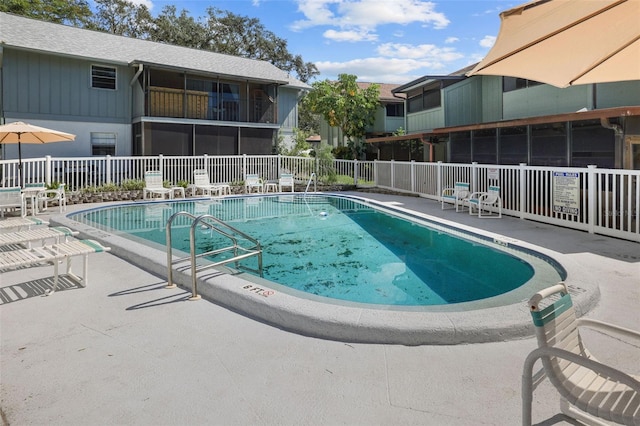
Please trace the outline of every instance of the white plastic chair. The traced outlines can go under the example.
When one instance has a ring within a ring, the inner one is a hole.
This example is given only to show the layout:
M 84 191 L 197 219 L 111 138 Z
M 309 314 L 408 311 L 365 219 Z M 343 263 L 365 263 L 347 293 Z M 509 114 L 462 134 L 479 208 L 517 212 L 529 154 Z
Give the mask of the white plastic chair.
M 203 169 L 194 170 L 194 177 L 193 194 L 196 195 L 200 191 L 202 191 L 202 194 L 206 196 L 219 195 L 230 194 L 230 185 L 223 183 L 211 183 L 209 175 L 207 170 Z
M 147 199 L 147 195 L 153 196 L 155 194 L 159 195 L 164 199 L 166 194 L 169 199 L 173 198 L 173 189 L 164 187 L 163 182 L 162 173 L 159 171 L 146 171 L 144 177 L 145 175 L 145 186 L 143 189 L 143 199 Z
M 289 173 L 282 173 L 278 181 L 279 191 L 279 192 L 283 192 L 283 188 L 288 187 L 292 188 L 291 189 L 291 193 L 295 191 L 295 184 L 293 174 Z
M 584 346 L 578 328 L 586 326 L 608 333 L 616 333 L 621 336 L 640 338 L 640 333 L 604 322 L 582 318 L 577 319 L 567 287 L 563 282 L 536 293 L 529 301 L 529 305 L 535 328 L 538 346 L 526 359 L 523 371 L 522 396 L 523 402 L 523 426 L 531 425 L 533 389 L 541 382 L 543 372 L 561 395 L 561 411 L 566 415 L 588 424 L 603 425 L 602 419 L 626 425 L 640 425 L 640 378 L 628 375 L 612 367 L 598 362 Z M 534 376 L 533 367 L 539 358 L 542 363 L 542 370 Z
M 254 188 L 258 193 L 263 193 L 263 183 L 257 174 L 246 174 L 245 177 L 245 193 L 252 193 Z
M 57 188 L 47 189 L 39 193 L 39 202 L 43 211 L 47 210 L 49 202 L 57 201 L 58 203 L 60 214 L 66 209 L 66 196 L 65 189 L 66 185 L 62 182 Z
M 502 200 L 500 194 L 500 186 L 489 186 L 488 191 L 484 192 L 473 192 L 465 202 L 469 207 L 469 215 L 476 215 L 481 218 L 501 218 L 502 212 Z M 497 209 L 497 214 L 493 211 Z M 473 212 L 475 208 L 476 213 Z
M 22 217 L 26 216 L 26 201 L 22 193 L 21 187 L 17 186 L 15 187 L 10 187 L 0 188 L 0 217 L 4 218 L 5 210 L 13 210 L 17 208 L 21 208 L 21 215 Z
M 456 212 L 463 211 L 464 209 L 464 203 L 469 199 L 470 193 L 470 188 L 469 183 L 463 182 L 456 182 L 452 188 L 446 188 L 442 191 L 441 200 L 441 207 L 443 211 L 445 208 L 445 204 L 454 204 Z

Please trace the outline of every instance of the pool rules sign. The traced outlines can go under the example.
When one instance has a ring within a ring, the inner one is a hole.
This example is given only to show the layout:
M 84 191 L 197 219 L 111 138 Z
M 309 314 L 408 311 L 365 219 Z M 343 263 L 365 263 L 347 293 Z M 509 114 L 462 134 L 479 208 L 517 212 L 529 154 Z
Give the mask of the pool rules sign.
M 553 172 L 553 211 L 556 213 L 561 213 L 573 215 L 579 215 L 580 211 L 580 198 L 579 175 L 578 173 L 566 172 Z

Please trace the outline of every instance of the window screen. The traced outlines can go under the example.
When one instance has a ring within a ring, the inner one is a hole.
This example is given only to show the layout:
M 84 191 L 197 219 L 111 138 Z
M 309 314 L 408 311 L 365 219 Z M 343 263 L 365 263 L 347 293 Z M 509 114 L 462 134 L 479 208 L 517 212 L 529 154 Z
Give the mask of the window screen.
M 114 133 L 92 132 L 91 135 L 91 143 L 92 155 L 97 156 L 111 155 L 115 155 L 116 151 L 116 136 Z
M 91 68 L 91 87 L 94 88 L 108 89 L 115 90 L 116 88 L 116 68 L 111 67 L 92 65 Z

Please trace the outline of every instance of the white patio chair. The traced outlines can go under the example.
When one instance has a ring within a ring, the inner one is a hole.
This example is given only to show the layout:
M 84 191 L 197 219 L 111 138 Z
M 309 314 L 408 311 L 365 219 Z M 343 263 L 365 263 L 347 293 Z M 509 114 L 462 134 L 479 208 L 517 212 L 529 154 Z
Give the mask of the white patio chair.
M 289 173 L 282 173 L 280 176 L 279 181 L 278 179 L 279 192 L 284 192 L 282 188 L 288 187 L 292 188 L 291 189 L 291 193 L 295 191 L 294 184 L 295 186 L 294 178 L 293 174 Z
M 145 186 L 143 189 L 143 199 L 147 199 L 147 195 L 150 195 L 152 199 L 154 195 L 160 195 L 164 199 L 166 195 L 169 199 L 173 198 L 173 189 L 164 187 L 162 173 L 159 171 L 146 171 L 144 176 L 145 182 Z
M 531 425 L 532 403 L 533 391 L 545 375 L 561 395 L 561 411 L 566 415 L 588 424 L 604 425 L 602 419 L 626 425 L 640 425 L 640 377 L 633 377 L 607 365 L 598 362 L 585 347 L 579 332 L 579 327 L 591 327 L 607 333 L 615 333 L 620 336 L 640 338 L 640 333 L 604 322 L 582 318 L 577 319 L 567 287 L 563 282 L 536 293 L 529 301 L 529 305 L 535 329 L 538 346 L 526 359 L 523 371 L 522 396 L 523 402 L 523 425 Z M 542 363 L 542 370 L 534 376 L 533 367 L 539 358 Z
M 469 195 L 469 198 L 465 202 L 468 206 L 470 215 L 476 215 L 481 218 L 501 218 L 502 212 L 502 200 L 500 194 L 500 186 L 489 186 L 488 191 L 484 192 L 475 192 Z M 493 211 L 497 209 L 497 214 Z M 476 211 L 474 214 L 474 208 Z
M 4 218 L 5 210 L 9 211 L 14 210 L 17 208 L 21 209 L 21 215 L 22 217 L 26 216 L 26 201 L 22 193 L 21 187 L 18 186 L 14 187 L 10 187 L 0 188 L 0 217 Z
M 263 183 L 257 174 L 246 174 L 245 177 L 245 193 L 251 193 L 255 189 L 257 193 L 263 193 Z
M 40 208 L 42 211 L 46 211 L 48 207 L 48 203 L 56 201 L 58 202 L 59 210 L 61 214 L 66 208 L 66 196 L 65 189 L 66 185 L 62 183 L 56 188 L 46 189 L 38 194 L 39 199 L 38 200 L 40 204 Z
M 193 174 L 194 178 L 193 191 L 193 195 L 197 195 L 198 192 L 201 191 L 203 195 L 207 196 L 218 195 L 230 194 L 230 186 L 225 183 L 212 183 L 209 176 L 208 171 L 204 169 L 196 169 Z
M 464 203 L 469 199 L 470 193 L 470 188 L 469 183 L 463 182 L 455 182 L 454 187 L 450 188 L 446 188 L 442 191 L 441 200 L 441 207 L 444 211 L 446 205 L 453 204 L 457 213 L 464 210 Z

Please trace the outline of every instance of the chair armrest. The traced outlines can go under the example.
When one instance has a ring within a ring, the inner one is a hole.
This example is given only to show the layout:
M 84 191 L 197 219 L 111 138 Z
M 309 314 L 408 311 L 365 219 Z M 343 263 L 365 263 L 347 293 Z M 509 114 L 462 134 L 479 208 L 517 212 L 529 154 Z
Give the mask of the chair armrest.
M 597 320 L 585 318 L 578 318 L 577 323 L 578 327 L 586 327 L 606 332 L 618 334 L 627 337 L 635 338 L 640 340 L 640 332 L 613 324 Z
M 488 195 L 486 192 L 474 192 L 470 194 L 468 198 L 469 200 L 474 199 L 481 199 L 481 197 Z
M 555 357 L 564 359 L 589 369 L 597 373 L 603 374 L 613 379 L 628 386 L 636 392 L 640 393 L 640 382 L 633 377 L 613 367 L 601 363 L 593 359 L 587 358 L 581 355 L 561 349 L 553 347 L 539 347 L 530 353 L 526 358 L 523 373 L 523 382 L 527 377 L 530 382 L 532 376 L 533 366 L 537 360 L 543 357 Z

